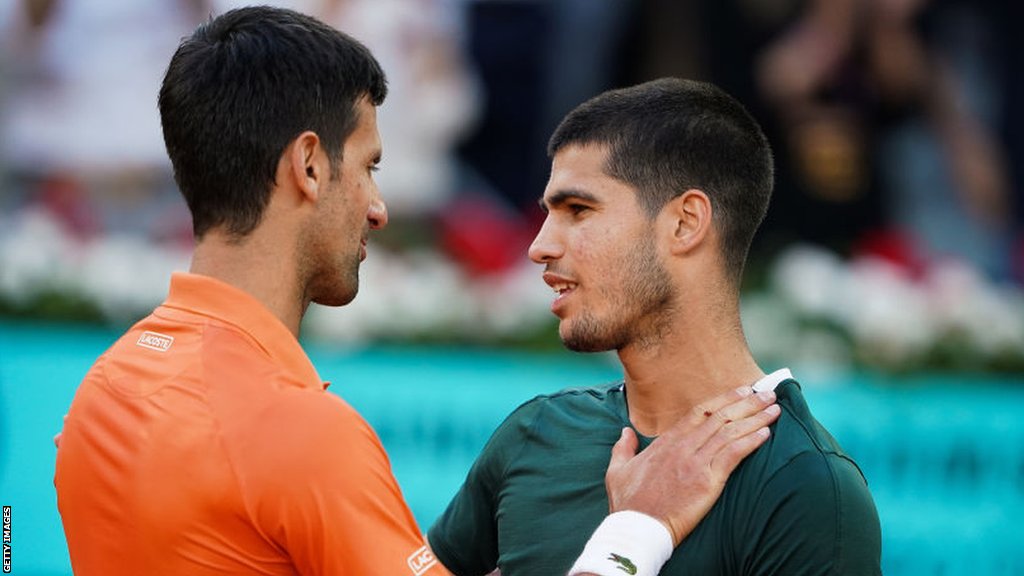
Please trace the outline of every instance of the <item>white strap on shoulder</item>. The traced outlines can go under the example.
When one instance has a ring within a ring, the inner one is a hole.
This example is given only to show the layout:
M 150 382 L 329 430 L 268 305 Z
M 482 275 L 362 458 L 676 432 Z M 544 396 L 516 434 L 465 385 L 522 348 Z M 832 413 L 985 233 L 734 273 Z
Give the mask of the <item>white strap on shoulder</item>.
M 760 392 L 769 390 L 773 390 L 783 381 L 793 378 L 791 371 L 787 368 L 782 368 L 771 373 L 765 376 L 753 384 L 752 388 L 756 392 Z

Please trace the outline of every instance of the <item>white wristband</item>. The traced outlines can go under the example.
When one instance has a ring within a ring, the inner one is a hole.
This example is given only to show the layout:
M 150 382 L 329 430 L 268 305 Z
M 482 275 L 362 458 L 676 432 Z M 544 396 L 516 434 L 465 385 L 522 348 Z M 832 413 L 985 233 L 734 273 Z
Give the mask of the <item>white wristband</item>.
M 645 514 L 633 511 L 619 511 L 611 514 L 605 518 L 592 535 L 581 554 L 569 572 L 568 576 L 591 573 L 601 576 L 622 576 L 626 574 L 641 576 L 656 576 L 665 562 L 669 559 L 674 549 L 672 537 L 668 529 L 658 520 Z

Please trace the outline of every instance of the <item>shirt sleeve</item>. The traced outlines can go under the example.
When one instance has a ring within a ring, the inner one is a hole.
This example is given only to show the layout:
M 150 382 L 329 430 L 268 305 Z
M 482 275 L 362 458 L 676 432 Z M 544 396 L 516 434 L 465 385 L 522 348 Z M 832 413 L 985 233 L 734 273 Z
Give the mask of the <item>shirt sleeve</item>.
M 877 511 L 860 470 L 851 461 L 839 455 L 806 452 L 795 457 L 770 480 L 757 501 L 750 522 L 742 525 L 740 537 L 745 544 L 743 574 L 754 576 L 780 575 L 795 576 L 860 574 L 865 575 L 880 575 L 881 535 Z
M 428 533 L 430 545 L 441 563 L 456 576 L 479 576 L 491 573 L 498 565 L 499 556 L 497 519 L 502 489 L 507 469 L 522 450 L 529 429 L 535 420 L 539 403 L 535 400 L 525 404 L 509 415 L 493 434 L 470 469 L 466 479 L 444 512 L 436 521 Z
M 379 439 L 363 418 L 339 398 L 325 394 L 300 393 L 266 414 L 265 430 L 272 431 L 261 437 L 263 457 L 250 464 L 246 491 L 251 513 L 263 534 L 287 554 L 299 573 L 308 576 L 333 574 L 385 574 L 419 576 L 439 576 L 447 573 L 430 552 L 412 514 L 403 498 Z

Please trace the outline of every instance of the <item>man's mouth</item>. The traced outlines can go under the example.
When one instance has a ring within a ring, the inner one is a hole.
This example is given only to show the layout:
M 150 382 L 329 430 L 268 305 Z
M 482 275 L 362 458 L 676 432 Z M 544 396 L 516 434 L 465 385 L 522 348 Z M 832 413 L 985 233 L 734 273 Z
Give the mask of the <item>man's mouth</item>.
M 580 284 L 566 277 L 550 272 L 544 272 L 543 277 L 544 281 L 552 288 L 557 296 L 552 304 L 552 312 L 558 314 L 559 309 L 565 298 L 571 294 Z
M 561 296 L 573 290 L 578 285 L 571 282 L 560 282 L 551 285 L 552 288 L 557 295 Z

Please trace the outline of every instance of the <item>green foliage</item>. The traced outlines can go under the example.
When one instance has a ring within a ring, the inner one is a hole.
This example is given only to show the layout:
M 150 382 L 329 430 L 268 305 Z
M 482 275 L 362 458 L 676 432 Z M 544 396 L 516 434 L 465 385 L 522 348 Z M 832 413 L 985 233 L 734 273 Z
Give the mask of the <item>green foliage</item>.
M 78 294 L 61 292 L 54 290 L 46 290 L 19 301 L 0 296 L 0 318 L 25 319 L 47 321 L 55 321 L 103 325 L 108 323 L 100 310 L 92 301 Z

